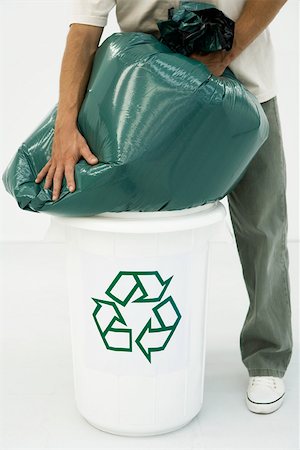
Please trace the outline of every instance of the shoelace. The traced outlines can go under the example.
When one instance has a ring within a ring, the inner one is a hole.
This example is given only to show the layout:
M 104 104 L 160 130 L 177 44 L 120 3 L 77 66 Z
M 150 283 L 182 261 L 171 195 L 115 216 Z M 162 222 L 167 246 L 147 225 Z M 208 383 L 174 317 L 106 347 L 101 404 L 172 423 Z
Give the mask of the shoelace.
M 276 387 L 276 382 L 274 377 L 272 376 L 264 377 L 266 376 L 260 376 L 262 377 L 257 376 L 252 379 L 252 386 L 255 384 L 266 384 L 270 386 L 271 387 Z

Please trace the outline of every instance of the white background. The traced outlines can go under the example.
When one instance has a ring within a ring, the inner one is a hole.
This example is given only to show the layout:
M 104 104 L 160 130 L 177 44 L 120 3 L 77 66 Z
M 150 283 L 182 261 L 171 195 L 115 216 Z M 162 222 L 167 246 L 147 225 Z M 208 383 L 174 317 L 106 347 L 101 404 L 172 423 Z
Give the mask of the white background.
M 211 246 L 208 276 L 207 346 L 203 405 L 199 415 L 187 426 L 175 432 L 151 438 L 125 438 L 100 431 L 89 425 L 77 411 L 74 399 L 74 388 L 66 275 L 64 243 L 43 240 L 49 224 L 49 216 L 22 211 L 0 182 L 1 220 L 1 251 L 0 390 L 0 439 L 3 449 L 79 449 L 95 448 L 120 450 L 145 448 L 158 450 L 249 449 L 299 450 L 299 364 L 298 360 L 299 250 L 298 213 L 299 209 L 298 78 L 298 0 L 289 0 L 271 26 L 277 57 L 278 98 L 283 130 L 287 168 L 287 193 L 289 220 L 289 246 L 292 315 L 294 350 L 285 378 L 286 388 L 285 402 L 277 412 L 263 416 L 251 413 L 246 407 L 244 397 L 248 381 L 248 374 L 241 360 L 239 344 L 239 334 L 248 309 L 249 302 L 236 246 L 225 229 Z M 64 0 L 42 1 L 0 0 L 1 89 L 0 96 L 0 137 L 1 173 L 22 143 L 58 100 L 59 72 L 67 34 L 70 5 Z M 100 42 L 118 29 L 113 10 Z
M 58 100 L 60 66 L 68 30 L 70 11 L 70 3 L 66 1 L 31 1 L 1 0 L 1 84 L 0 121 L 1 125 L 0 146 L 1 152 L 0 169 L 2 174 L 9 161 L 22 143 L 32 132 L 40 121 L 44 118 Z M 298 12 L 298 0 L 289 0 L 275 19 L 271 27 L 276 53 L 278 88 L 278 99 L 282 124 L 287 168 L 287 193 L 289 222 L 288 239 L 292 241 L 299 239 L 299 181 L 298 112 Z M 2 214 L 0 239 L 5 241 L 42 240 L 46 232 L 51 219 L 48 215 L 24 211 L 19 208 L 14 198 L 7 193 L 1 180 L 0 187 L 0 197 Z M 119 30 L 113 9 L 109 17 L 108 23 L 101 38 L 100 43 L 112 33 Z M 225 230 L 219 238 L 225 240 L 229 237 Z M 227 198 L 221 201 L 227 206 Z M 232 227 L 228 216 L 226 221 Z

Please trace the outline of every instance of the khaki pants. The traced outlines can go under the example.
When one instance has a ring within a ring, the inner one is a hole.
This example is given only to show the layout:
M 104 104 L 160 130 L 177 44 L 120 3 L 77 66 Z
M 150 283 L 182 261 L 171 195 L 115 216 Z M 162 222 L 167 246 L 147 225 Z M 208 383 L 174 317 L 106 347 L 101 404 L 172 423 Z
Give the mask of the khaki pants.
M 286 168 L 278 109 L 277 98 L 275 97 L 261 104 L 268 118 L 270 127 L 269 137 L 259 150 L 249 165 L 244 175 L 233 190 L 228 195 L 229 210 L 250 304 L 240 335 L 240 348 L 243 363 L 246 367 L 250 376 L 267 375 L 283 377 L 291 358 L 293 342 L 292 336 L 289 269 L 289 259 L 286 239 L 287 235 Z

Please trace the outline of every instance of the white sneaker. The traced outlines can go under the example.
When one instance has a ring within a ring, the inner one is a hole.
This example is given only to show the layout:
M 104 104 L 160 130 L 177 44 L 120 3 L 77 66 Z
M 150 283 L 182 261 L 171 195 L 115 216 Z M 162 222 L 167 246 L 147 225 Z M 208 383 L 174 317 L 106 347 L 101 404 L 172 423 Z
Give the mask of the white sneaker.
M 269 376 L 250 376 L 246 396 L 246 402 L 249 410 L 255 413 L 263 413 L 265 414 L 270 413 L 278 409 L 281 405 L 283 401 L 285 393 L 285 388 L 283 379 L 279 377 Z

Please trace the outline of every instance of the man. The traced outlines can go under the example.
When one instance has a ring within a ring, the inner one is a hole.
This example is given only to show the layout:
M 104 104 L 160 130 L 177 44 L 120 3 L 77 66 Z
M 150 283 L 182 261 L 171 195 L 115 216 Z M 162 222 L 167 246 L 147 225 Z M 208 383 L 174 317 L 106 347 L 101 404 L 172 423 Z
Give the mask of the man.
M 285 390 L 283 378 L 291 357 L 293 344 L 291 322 L 290 287 L 288 270 L 289 260 L 286 239 L 287 235 L 286 170 L 276 95 L 276 86 L 274 74 L 274 56 L 268 26 L 287 0 L 212 0 L 211 2 L 235 22 L 235 35 L 231 52 L 221 51 L 202 56 L 195 54 L 190 56 L 204 63 L 215 76 L 221 76 L 228 65 L 237 77 L 259 100 L 269 120 L 270 130 L 268 138 L 250 163 L 245 174 L 233 191 L 228 196 L 229 209 L 250 302 L 249 309 L 240 336 L 241 359 L 249 372 L 249 382 L 245 401 L 250 411 L 258 413 L 270 413 L 279 408 L 283 401 Z M 71 192 L 75 190 L 74 166 L 82 156 L 90 165 L 99 162 L 76 127 L 77 116 L 84 97 L 95 53 L 110 11 L 116 4 L 117 18 L 121 31 L 139 31 L 151 33 L 159 37 L 157 20 L 167 20 L 169 7 L 179 7 L 179 0 L 73 0 L 73 8 L 61 70 L 59 100 L 51 158 L 37 176 L 38 184 L 46 175 L 45 188 L 50 188 L 53 182 L 53 201 L 59 197 L 63 176 Z

